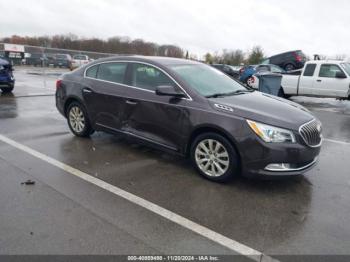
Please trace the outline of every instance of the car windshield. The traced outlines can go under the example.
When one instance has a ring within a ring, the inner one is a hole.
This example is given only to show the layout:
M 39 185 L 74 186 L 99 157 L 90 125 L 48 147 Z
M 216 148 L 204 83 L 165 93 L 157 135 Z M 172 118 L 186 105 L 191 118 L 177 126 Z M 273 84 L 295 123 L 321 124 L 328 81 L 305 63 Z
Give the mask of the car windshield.
M 172 65 L 170 66 L 176 74 L 192 88 L 199 92 L 202 95 L 207 97 L 212 96 L 216 94 L 227 94 L 242 90 L 246 91 L 247 89 L 243 86 L 225 74 L 218 70 L 209 66 L 202 64 L 193 64 L 189 65 L 187 64 L 185 65 Z
M 350 63 L 343 63 L 341 64 L 342 66 L 349 76 L 350 76 Z

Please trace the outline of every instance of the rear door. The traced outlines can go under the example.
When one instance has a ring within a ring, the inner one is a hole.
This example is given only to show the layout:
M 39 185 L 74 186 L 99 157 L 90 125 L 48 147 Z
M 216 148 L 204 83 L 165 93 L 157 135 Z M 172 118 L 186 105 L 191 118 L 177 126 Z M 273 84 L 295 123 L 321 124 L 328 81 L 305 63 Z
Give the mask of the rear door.
M 302 73 L 301 77 L 300 77 L 298 86 L 299 86 L 298 90 L 298 94 L 301 95 L 313 95 L 314 93 L 314 84 L 316 75 L 315 73 L 317 65 L 314 63 L 310 63 L 306 65 L 304 70 Z
M 121 129 L 125 102 L 124 98 L 125 94 L 125 78 L 128 64 L 125 62 L 106 62 L 88 68 L 86 71 L 83 90 L 83 96 L 90 117 L 93 123 L 100 127 L 116 130 Z
M 122 128 L 124 131 L 138 137 L 176 151 L 179 150 L 183 136 L 182 129 L 188 113 L 185 106 L 189 103 L 189 99 L 183 99 L 166 96 L 160 96 L 155 94 L 155 90 L 157 86 L 166 85 L 170 85 L 182 91 L 172 79 L 162 70 L 151 65 L 136 62 L 132 64 L 130 75 L 128 93 L 125 103 L 125 121 Z
M 336 72 L 342 72 L 345 74 L 343 70 L 337 64 L 333 64 L 329 63 L 330 64 L 324 64 L 320 65 L 318 74 L 315 79 L 313 91 L 314 95 L 328 97 L 347 97 L 349 89 L 349 78 L 336 78 Z

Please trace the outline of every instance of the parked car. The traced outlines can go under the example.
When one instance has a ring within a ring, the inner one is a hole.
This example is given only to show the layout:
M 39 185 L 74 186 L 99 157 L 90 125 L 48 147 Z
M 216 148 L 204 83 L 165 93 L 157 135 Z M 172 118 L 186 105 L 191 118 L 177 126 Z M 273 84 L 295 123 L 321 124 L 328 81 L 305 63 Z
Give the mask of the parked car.
M 299 75 L 291 74 L 283 75 L 282 82 L 282 87 L 285 95 L 288 96 L 299 95 L 321 97 L 331 97 L 345 99 L 350 99 L 350 63 L 342 61 L 320 60 L 315 61 L 310 61 L 305 64 L 305 66 Z
M 222 64 L 211 64 L 211 66 L 217 69 L 236 79 L 239 77 L 239 73 L 240 67 L 235 67 L 230 65 Z
M 78 54 L 80 55 L 74 55 L 71 63 L 71 70 L 73 70 L 77 68 L 90 62 L 90 60 L 88 56 L 86 55 L 82 55 Z
M 300 50 L 294 50 L 296 51 L 291 51 L 275 55 L 268 58 L 263 61 L 262 64 L 273 64 L 278 66 L 282 68 L 287 71 L 295 70 L 298 69 L 302 68 L 307 60 L 306 55 Z
M 53 57 L 53 63 L 54 67 L 62 67 L 69 68 L 71 67 L 71 63 L 72 59 L 70 55 L 68 54 L 55 54 Z
M 249 87 L 253 87 L 256 81 L 256 78 L 252 76 L 256 73 L 261 72 L 284 73 L 286 71 L 285 70 L 278 66 L 271 64 L 261 64 L 259 65 L 250 65 L 243 68 L 240 72 L 239 80 L 243 83 L 247 84 Z
M 60 113 L 66 117 L 70 130 L 77 136 L 86 137 L 92 134 L 95 130 L 124 135 L 166 151 L 190 157 L 196 170 L 204 177 L 214 181 L 225 181 L 241 173 L 246 176 L 270 176 L 297 175 L 305 172 L 315 165 L 322 141 L 321 130 L 321 123 L 303 107 L 287 100 L 248 90 L 237 81 L 205 64 L 189 60 L 160 57 L 125 56 L 101 59 L 64 75 L 56 82 L 56 106 Z
M 48 59 L 46 55 L 42 53 L 31 53 L 33 54 L 29 54 L 28 57 L 25 58 L 25 63 L 26 65 L 39 66 L 41 67 L 49 65 L 48 64 Z
M 6 60 L 0 58 L 0 88 L 3 93 L 5 93 L 12 92 L 14 88 L 15 82 L 15 78 L 14 78 L 12 65 Z

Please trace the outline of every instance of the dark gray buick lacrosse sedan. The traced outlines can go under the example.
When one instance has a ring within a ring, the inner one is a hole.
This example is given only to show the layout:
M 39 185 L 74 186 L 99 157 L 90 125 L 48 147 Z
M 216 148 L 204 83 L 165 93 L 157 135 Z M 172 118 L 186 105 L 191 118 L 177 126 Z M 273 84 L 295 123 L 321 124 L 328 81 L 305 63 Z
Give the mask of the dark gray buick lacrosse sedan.
M 322 141 L 321 124 L 313 115 L 304 108 L 295 103 L 256 91 L 249 90 L 217 69 L 201 63 L 188 60 L 160 57 L 123 56 L 97 60 L 70 73 L 65 74 L 57 81 L 56 104 L 59 111 L 66 117 L 70 129 L 76 136 L 87 137 L 96 130 L 125 135 L 152 146 L 188 157 L 192 160 L 194 166 L 201 175 L 213 181 L 225 181 L 239 174 L 246 176 L 277 176 L 302 174 L 316 164 Z

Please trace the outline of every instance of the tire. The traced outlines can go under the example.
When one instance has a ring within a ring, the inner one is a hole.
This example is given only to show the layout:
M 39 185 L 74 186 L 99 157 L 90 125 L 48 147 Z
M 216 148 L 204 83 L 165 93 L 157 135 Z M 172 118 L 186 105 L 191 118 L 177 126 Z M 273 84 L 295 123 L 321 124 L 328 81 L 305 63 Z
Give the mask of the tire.
M 295 66 L 292 64 L 287 64 L 284 69 L 287 71 L 290 71 L 295 69 Z
M 278 97 L 286 98 L 284 97 L 286 97 L 284 91 L 282 87 L 281 86 L 278 93 Z
M 85 107 L 80 103 L 75 101 L 71 103 L 70 103 L 67 109 L 66 114 L 67 121 L 70 129 L 73 134 L 79 137 L 89 137 L 94 131 L 91 126 Z
M 281 98 L 289 99 L 291 96 L 284 93 L 283 87 L 281 87 L 278 93 L 278 97 L 283 97 Z
M 251 82 L 254 81 L 254 78 L 251 76 L 246 79 L 246 84 L 248 87 L 252 87 Z
M 10 85 L 7 87 L 2 87 L 1 90 L 3 93 L 11 93 L 13 90 L 14 89 L 14 85 Z
M 219 182 L 225 182 L 230 180 L 239 174 L 239 170 L 240 170 L 238 154 L 237 153 L 231 142 L 221 135 L 211 132 L 209 133 L 204 133 L 197 136 L 194 140 L 191 145 L 191 149 L 190 153 L 192 162 L 197 171 L 204 177 L 212 181 Z M 211 149 L 209 143 L 212 143 Z M 215 151 L 216 144 L 217 146 Z

